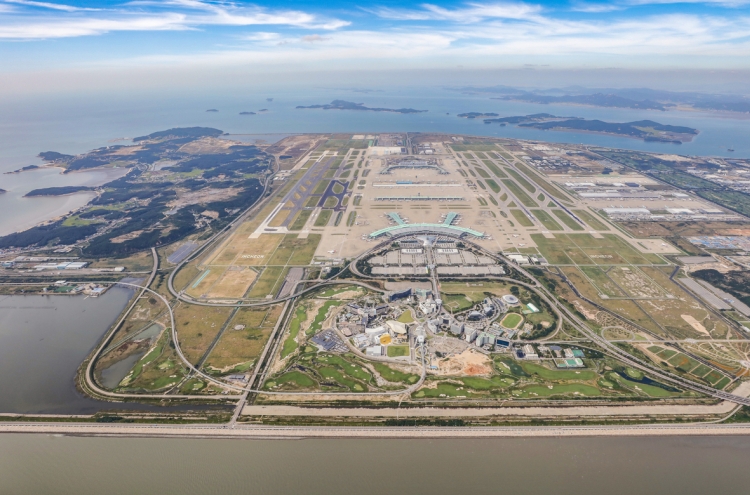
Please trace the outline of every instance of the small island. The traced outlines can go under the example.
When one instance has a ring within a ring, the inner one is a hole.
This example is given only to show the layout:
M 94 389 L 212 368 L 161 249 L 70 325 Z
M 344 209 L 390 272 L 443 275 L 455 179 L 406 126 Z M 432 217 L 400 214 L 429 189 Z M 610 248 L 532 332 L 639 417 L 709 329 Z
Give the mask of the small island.
M 239 115 L 256 115 L 256 112 L 248 111 L 242 111 L 244 112 L 240 112 Z
M 498 117 L 498 113 L 485 113 L 473 112 L 470 112 L 466 113 L 462 113 L 457 115 L 458 117 L 463 118 L 473 119 L 480 118 L 494 117 Z
M 41 167 L 34 165 L 29 165 L 13 171 L 5 172 L 5 174 L 16 174 L 37 169 Z
M 78 192 L 91 191 L 95 188 L 84 186 L 63 186 L 61 187 L 54 187 L 35 189 L 24 195 L 24 197 L 53 196 L 60 196 L 78 193 Z
M 668 125 L 649 120 L 645 120 L 621 123 L 606 122 L 599 120 L 591 120 L 575 117 L 560 117 L 545 113 L 522 116 L 515 116 L 499 118 L 485 119 L 484 124 L 491 124 L 496 123 L 502 125 L 510 124 L 543 130 L 577 131 L 620 136 L 640 139 L 651 142 L 662 142 L 678 144 L 691 141 L 700 131 L 689 127 Z
M 341 100 L 334 100 L 329 104 L 305 106 L 297 106 L 296 109 L 312 109 L 335 110 L 355 110 L 364 111 L 389 112 L 407 114 L 428 112 L 425 110 L 418 110 L 410 108 L 392 109 L 387 108 L 367 107 L 361 103 L 357 103 Z
M 217 112 L 220 110 L 216 109 L 210 109 L 206 110 L 206 112 Z
M 7 192 L 7 191 L 3 189 L 0 189 L 0 194 L 8 193 Z

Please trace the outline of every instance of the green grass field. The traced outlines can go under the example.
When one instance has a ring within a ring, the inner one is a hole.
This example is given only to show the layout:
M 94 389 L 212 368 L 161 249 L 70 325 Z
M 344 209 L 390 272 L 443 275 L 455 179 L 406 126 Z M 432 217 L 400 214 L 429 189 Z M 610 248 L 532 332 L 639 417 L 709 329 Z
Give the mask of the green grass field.
M 270 265 L 309 265 L 316 250 L 321 238 L 321 234 L 311 234 L 305 239 L 298 239 L 296 234 L 287 234 L 276 249 L 268 263 Z
M 514 329 L 520 325 L 524 318 L 520 314 L 514 313 L 509 313 L 502 319 L 501 325 L 507 328 Z
M 526 227 L 532 227 L 535 225 L 528 216 L 522 211 L 518 209 L 511 209 L 510 211 L 513 216 L 520 225 Z
M 553 212 L 566 226 L 572 230 L 577 231 L 583 231 L 584 227 L 582 226 L 569 215 L 565 211 L 558 209 L 554 209 Z
M 325 209 L 320 211 L 320 212 L 314 223 L 314 227 L 321 227 L 326 226 L 332 215 L 333 211 L 329 209 Z
M 282 273 L 285 271 L 283 267 L 279 266 L 269 266 L 264 269 L 260 277 L 255 282 L 247 295 L 248 298 L 264 298 L 270 294 L 275 294 L 280 285 L 283 280 Z
M 523 164 L 517 163 L 516 167 L 520 170 L 546 192 L 551 196 L 559 200 L 569 203 L 572 202 L 570 198 L 551 184 L 545 180 L 538 174 Z
M 321 180 L 316 186 L 312 194 L 321 195 L 326 191 L 330 182 L 330 180 Z
M 298 371 L 290 371 L 280 376 L 273 380 L 266 382 L 265 387 L 266 389 L 270 389 L 277 385 L 281 386 L 290 385 L 288 388 L 294 389 L 299 388 L 310 388 L 316 385 L 316 382 L 308 375 Z
M 449 294 L 443 293 L 443 305 L 448 308 L 456 312 L 463 311 L 470 308 L 474 306 L 475 302 L 470 300 L 463 294 Z
M 333 196 L 328 196 L 330 197 L 327 197 L 323 205 L 321 205 L 325 208 L 334 208 L 338 205 L 339 201 L 337 197 Z
M 290 321 L 289 327 L 290 331 L 283 343 L 280 358 L 283 359 L 294 351 L 297 347 L 296 339 L 299 333 L 301 322 L 305 320 L 307 314 L 305 309 L 302 305 L 296 309 L 294 317 Z
M 552 264 L 596 264 L 603 265 L 626 264 L 664 264 L 663 260 L 656 255 L 648 253 L 640 253 L 636 249 L 614 234 L 603 234 L 602 238 L 595 238 L 589 234 L 555 234 L 555 239 L 548 239 L 540 234 L 530 234 L 541 254 Z
M 502 182 L 511 192 L 524 206 L 531 207 L 537 207 L 538 205 L 535 201 L 522 190 L 513 180 L 509 179 L 503 179 Z
M 321 198 L 320 196 L 310 196 L 306 202 L 305 207 L 309 208 L 313 208 L 317 206 Z
M 594 229 L 601 231 L 606 230 L 610 229 L 604 224 L 602 220 L 595 217 L 595 216 L 584 210 L 572 210 L 576 215 Z
M 411 313 L 411 311 L 407 310 L 406 310 L 398 317 L 397 321 L 404 323 L 413 323 L 414 319 Z
M 500 178 L 506 178 L 508 177 L 496 164 L 489 160 L 483 160 L 483 163 L 492 171 L 494 175 Z
M 513 169 L 508 169 L 508 173 L 520 184 L 528 191 L 532 193 L 536 192 L 536 187 L 527 180 Z
M 408 345 L 391 345 L 387 347 L 387 353 L 388 357 L 398 357 L 409 356 L 410 352 Z
M 312 213 L 312 210 L 301 210 L 293 222 L 289 225 L 289 230 L 300 230 L 302 229 Z
M 499 193 L 501 189 L 500 188 L 496 181 L 492 179 L 487 179 L 486 182 L 487 184 L 494 193 Z
M 373 362 L 372 365 L 379 374 L 386 380 L 390 382 L 403 383 L 407 383 L 412 384 L 417 382 L 419 378 L 419 375 L 404 373 L 396 370 L 382 363 L 377 362 Z
M 330 308 L 340 306 L 342 303 L 342 301 L 333 300 L 325 302 L 319 310 L 309 328 L 305 330 L 308 335 L 313 335 L 321 330 L 321 326 L 326 317 Z
M 346 224 L 347 226 L 351 226 L 355 223 L 357 216 L 357 212 L 355 211 L 351 211 L 348 216 Z
M 534 216 L 542 223 L 544 227 L 551 231 L 560 231 L 564 229 L 544 210 L 538 209 L 530 210 Z

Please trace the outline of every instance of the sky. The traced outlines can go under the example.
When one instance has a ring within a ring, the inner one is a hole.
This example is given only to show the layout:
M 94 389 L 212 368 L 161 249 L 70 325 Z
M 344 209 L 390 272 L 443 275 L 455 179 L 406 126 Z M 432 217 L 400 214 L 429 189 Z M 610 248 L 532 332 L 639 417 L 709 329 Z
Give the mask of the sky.
M 457 1 L 412 2 L 387 0 L 366 2 L 291 0 L 281 1 L 129 0 L 0 0 L 0 81 L 6 92 L 34 88 L 38 90 L 109 83 L 131 85 L 208 84 L 234 77 L 270 83 L 296 78 L 312 80 L 360 75 L 398 81 L 398 74 L 430 74 L 441 81 L 469 79 L 455 74 L 515 74 L 534 69 L 543 74 L 609 71 L 611 83 L 622 76 L 629 85 L 637 85 L 639 74 L 683 74 L 672 79 L 675 84 L 712 80 L 711 73 L 742 82 L 750 73 L 750 0 L 645 0 Z

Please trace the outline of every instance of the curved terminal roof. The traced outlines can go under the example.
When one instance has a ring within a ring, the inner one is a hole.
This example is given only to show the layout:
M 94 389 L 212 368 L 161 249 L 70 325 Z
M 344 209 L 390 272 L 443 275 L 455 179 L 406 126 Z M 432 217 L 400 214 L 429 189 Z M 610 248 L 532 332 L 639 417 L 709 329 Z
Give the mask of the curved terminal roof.
M 396 235 L 405 234 L 412 232 L 421 232 L 425 231 L 440 232 L 451 235 L 456 235 L 461 236 L 465 234 L 471 235 L 478 238 L 484 237 L 484 233 L 469 228 L 452 225 L 447 225 L 444 223 L 415 223 L 413 224 L 402 224 L 390 226 L 373 232 L 368 237 L 375 238 L 385 235 L 390 234 Z

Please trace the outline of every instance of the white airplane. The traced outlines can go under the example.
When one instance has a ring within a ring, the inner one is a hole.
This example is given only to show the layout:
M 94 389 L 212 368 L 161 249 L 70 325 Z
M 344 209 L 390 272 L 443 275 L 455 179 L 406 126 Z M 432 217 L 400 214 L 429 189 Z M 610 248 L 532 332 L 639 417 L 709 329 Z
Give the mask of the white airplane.
M 331 250 L 327 252 L 330 253 L 332 254 L 335 253 L 335 250 Z

